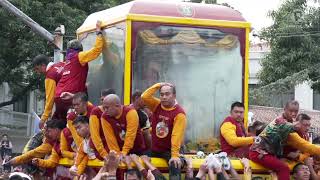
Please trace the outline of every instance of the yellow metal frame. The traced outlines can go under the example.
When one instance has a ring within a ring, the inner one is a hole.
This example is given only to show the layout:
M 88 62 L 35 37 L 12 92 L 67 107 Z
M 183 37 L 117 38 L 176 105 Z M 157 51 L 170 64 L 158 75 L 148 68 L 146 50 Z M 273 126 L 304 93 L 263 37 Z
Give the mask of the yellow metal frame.
M 248 119 L 249 101 L 249 39 L 250 27 L 248 27 L 244 30 L 246 30 L 245 37 L 246 35 L 245 48 L 245 61 L 244 84 L 244 93 L 243 91 L 244 98 L 243 96 L 244 100 L 245 111 L 244 118 L 244 124 L 246 128 L 248 125 Z
M 125 56 L 124 75 L 124 104 L 126 105 L 130 104 L 131 94 L 131 70 L 131 40 L 132 28 L 132 24 L 131 20 L 126 20 L 126 33 L 125 52 Z
M 160 169 L 165 169 L 169 168 L 167 163 L 164 159 L 158 158 L 151 158 L 151 161 L 154 166 Z M 186 155 L 187 158 L 191 158 L 192 160 L 192 167 L 195 169 L 199 169 L 202 164 L 204 163 L 205 159 L 198 159 L 193 155 Z M 261 172 L 267 172 L 269 171 L 262 166 L 251 161 L 250 162 L 250 166 L 252 170 L 254 173 Z M 235 170 L 240 171 L 244 169 L 244 168 L 240 160 L 230 160 L 232 164 L 232 166 Z M 104 164 L 104 162 L 96 159 L 94 160 L 89 160 L 87 165 L 91 167 L 102 167 Z M 67 158 L 64 158 L 60 159 L 59 164 L 65 166 L 72 166 L 73 164 L 73 160 Z M 292 168 L 298 163 L 290 161 L 287 163 L 290 169 L 294 169 Z M 124 169 L 126 169 L 126 165 L 122 162 L 119 166 L 119 168 Z

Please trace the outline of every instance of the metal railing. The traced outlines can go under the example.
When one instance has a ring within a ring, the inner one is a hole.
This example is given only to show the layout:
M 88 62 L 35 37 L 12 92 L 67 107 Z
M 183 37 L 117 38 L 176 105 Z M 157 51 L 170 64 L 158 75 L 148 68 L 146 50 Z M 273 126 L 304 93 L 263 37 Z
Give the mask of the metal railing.
M 32 135 L 33 134 L 34 126 L 34 117 L 29 113 L 24 113 L 12 111 L 10 110 L 0 109 L 0 134 L 5 133 L 9 135 L 9 136 L 18 137 L 28 137 Z

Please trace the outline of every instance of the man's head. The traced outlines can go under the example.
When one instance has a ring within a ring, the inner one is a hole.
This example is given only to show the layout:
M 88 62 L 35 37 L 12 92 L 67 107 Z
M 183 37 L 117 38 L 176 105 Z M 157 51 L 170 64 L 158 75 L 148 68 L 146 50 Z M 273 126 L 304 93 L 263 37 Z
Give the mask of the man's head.
M 72 39 L 74 40 L 70 40 L 67 44 L 67 51 L 72 49 L 73 50 L 79 51 L 83 51 L 83 47 L 80 41 L 76 39 Z
M 248 135 L 251 136 L 258 136 L 263 130 L 266 126 L 266 124 L 260 121 L 255 121 L 253 124 L 248 127 Z
M 89 118 L 85 116 L 78 116 L 73 122 L 73 126 L 74 126 L 76 130 L 79 135 L 80 136 L 84 138 L 89 137 L 90 135 L 89 122 Z
M 32 62 L 34 70 L 34 71 L 39 74 L 43 73 L 42 74 L 46 73 L 46 69 L 49 62 L 50 62 L 50 58 L 47 56 L 43 55 L 39 55 L 35 57 Z
M 159 91 L 160 91 L 160 98 L 161 104 L 163 107 L 170 108 L 174 106 L 176 102 L 176 89 L 174 85 L 167 83 L 163 85 L 162 85 Z
M 235 102 L 231 105 L 231 109 L 230 111 L 231 117 L 238 121 L 242 121 L 244 117 L 244 104 L 240 102 Z
M 133 105 L 137 110 L 140 109 L 144 108 L 145 106 L 145 105 L 141 97 L 142 93 L 140 90 L 136 90 L 132 95 L 132 101 Z
M 127 169 L 126 180 L 141 180 L 142 178 L 141 173 L 136 169 L 129 169 L 128 171 Z
M 296 119 L 297 121 L 294 123 L 297 124 L 296 127 L 297 125 L 299 130 L 298 131 L 302 133 L 308 133 L 309 129 L 310 131 L 311 124 L 311 120 L 310 116 L 309 116 L 306 114 L 302 113 L 298 115 Z
M 81 92 L 77 93 L 73 96 L 72 104 L 73 102 L 73 107 L 75 110 L 77 114 L 84 114 L 87 110 L 87 105 L 88 97 L 85 93 Z
M 310 178 L 310 171 L 307 165 L 300 163 L 298 163 L 298 164 L 294 166 L 293 171 L 293 176 L 295 180 L 309 180 Z
M 64 120 L 55 119 L 51 119 L 46 122 L 44 132 L 45 137 L 53 141 L 57 140 L 60 136 L 61 130 L 66 127 L 66 121 Z
M 102 104 L 105 97 L 110 94 L 116 94 L 115 90 L 111 88 L 107 89 L 105 89 L 101 90 L 101 91 L 100 95 L 101 94 L 100 98 L 101 104 Z
M 3 134 L 2 136 L 2 140 L 5 141 L 9 140 L 8 139 L 8 135 L 7 134 Z
M 116 116 L 120 115 L 122 107 L 120 99 L 117 95 L 113 94 L 109 94 L 111 95 L 108 95 L 104 98 L 103 103 L 102 105 L 105 112 L 108 116 L 113 117 L 118 117 Z
M 289 121 L 293 121 L 295 120 L 297 115 L 298 115 L 299 109 L 299 105 L 298 101 L 293 101 L 295 100 L 287 102 L 284 108 L 284 114 L 285 118 Z

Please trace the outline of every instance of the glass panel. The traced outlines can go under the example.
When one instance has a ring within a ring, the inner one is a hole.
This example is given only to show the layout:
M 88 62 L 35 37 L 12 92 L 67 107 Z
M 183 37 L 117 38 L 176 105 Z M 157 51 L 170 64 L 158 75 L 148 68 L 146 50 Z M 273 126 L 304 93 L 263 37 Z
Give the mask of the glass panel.
M 99 104 L 100 96 L 100 90 L 108 88 L 114 88 L 122 100 L 123 98 L 123 85 L 124 57 L 124 52 L 125 44 L 124 46 L 125 38 L 124 23 L 121 23 L 109 28 L 104 30 L 104 36 L 108 38 L 106 38 L 106 45 L 103 50 L 103 53 L 95 60 L 89 63 L 89 71 L 87 80 L 87 84 L 89 96 L 90 101 L 95 104 Z M 85 50 L 87 50 L 93 47 L 95 41 L 96 35 L 95 33 L 91 33 L 85 37 L 79 38 L 83 39 L 82 43 Z
M 215 29 L 183 27 L 178 27 L 162 25 L 145 29 L 141 28 L 138 30 L 133 61 L 133 81 L 132 90 L 137 89 L 144 90 L 155 83 L 160 82 L 170 82 L 176 85 L 177 91 L 177 100 L 184 108 L 187 114 L 188 120 L 187 139 L 192 140 L 197 140 L 211 138 L 218 135 L 220 124 L 229 113 L 230 106 L 233 101 L 242 101 L 242 72 L 243 66 L 240 51 L 240 43 L 237 36 L 224 33 Z

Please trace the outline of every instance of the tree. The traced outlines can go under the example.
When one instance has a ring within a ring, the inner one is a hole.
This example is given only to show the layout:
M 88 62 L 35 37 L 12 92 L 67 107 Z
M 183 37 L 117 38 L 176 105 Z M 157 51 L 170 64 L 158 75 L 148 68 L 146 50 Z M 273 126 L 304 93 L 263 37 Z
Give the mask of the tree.
M 318 80 L 320 76 L 320 49 L 319 45 L 320 41 L 320 8 L 308 7 L 306 0 L 287 0 L 281 5 L 279 9 L 269 12 L 274 22 L 271 26 L 262 30 L 261 34 L 261 38 L 267 41 L 270 45 L 271 51 L 262 61 L 262 69 L 259 75 L 261 88 L 255 89 L 251 95 L 258 97 L 257 93 L 266 97 L 269 96 L 270 92 L 276 92 L 280 93 L 292 88 L 297 84 L 306 81 L 310 82 L 314 90 L 320 91 L 320 84 Z M 260 101 L 264 98 L 260 97 Z
M 1 35 L 0 33 L 0 84 L 7 82 L 9 85 L 12 96 L 10 101 L 4 102 L 0 102 L 0 107 L 12 104 L 19 100 L 27 93 L 35 89 L 43 89 L 43 80 L 33 73 L 32 68 L 30 65 L 32 58 L 39 54 L 53 55 L 53 48 L 48 45 L 47 42 L 16 18 L 1 7 L 0 12 Z M 54 1 L 44 0 L 13 0 L 9 1 L 46 29 L 52 32 L 55 28 L 61 24 L 64 24 L 66 28 L 66 34 L 74 38 L 76 30 L 90 13 L 111 7 L 127 1 L 121 0 L 58 0 Z

